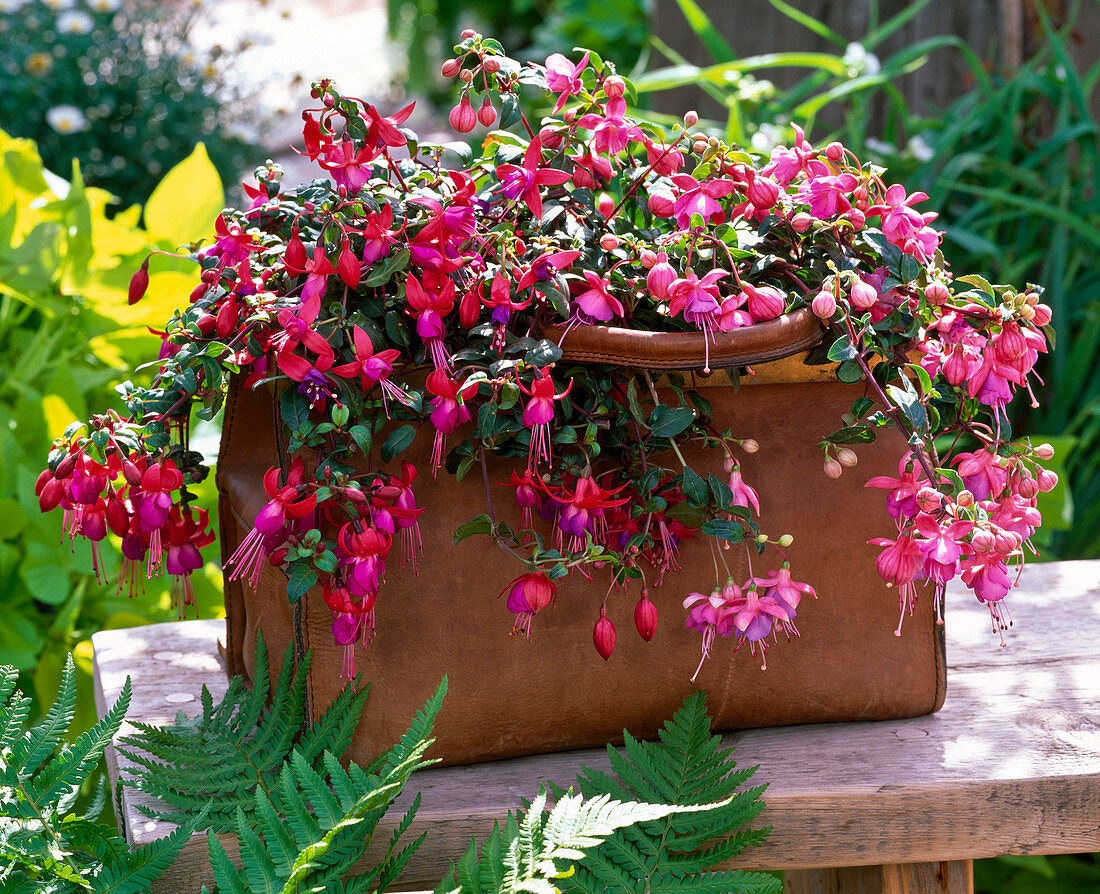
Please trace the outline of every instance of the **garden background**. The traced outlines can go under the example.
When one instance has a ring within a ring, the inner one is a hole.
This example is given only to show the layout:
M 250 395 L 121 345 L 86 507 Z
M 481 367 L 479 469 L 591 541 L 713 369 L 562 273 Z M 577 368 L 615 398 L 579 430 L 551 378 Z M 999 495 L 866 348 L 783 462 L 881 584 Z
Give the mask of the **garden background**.
M 803 122 L 815 144 L 836 136 L 862 157 L 879 160 L 912 190 L 925 190 L 946 234 L 945 251 L 955 266 L 989 270 L 996 282 L 1041 283 L 1053 312 L 1058 347 L 1042 371 L 1041 407 L 1013 406 L 1016 429 L 1056 445 L 1060 487 L 1044 498 L 1041 559 L 1100 558 L 1100 234 L 1100 4 L 1093 0 L 917 0 L 803 0 L 328 0 L 291 4 L 214 0 L 162 4 L 145 0 L 0 0 L 0 321 L 0 663 L 16 665 L 38 709 L 53 702 L 65 657 L 74 654 L 82 688 L 73 736 L 93 722 L 90 637 L 97 630 L 174 619 L 169 593 L 148 585 L 144 598 L 117 591 L 120 560 L 112 548 L 99 554 L 100 580 L 87 547 L 62 543 L 56 514 L 40 516 L 33 488 L 53 438 L 95 406 L 158 344 L 147 328 L 164 320 L 191 289 L 189 265 L 160 255 L 152 258 L 148 299 L 131 309 L 127 302 L 128 280 L 150 251 L 175 249 L 210 234 L 213 218 L 251 166 L 275 156 L 293 179 L 300 169 L 287 147 L 296 137 L 310 79 L 332 75 L 344 90 L 393 109 L 411 94 L 421 100 L 417 115 L 446 117 L 439 66 L 461 28 L 472 26 L 497 37 L 520 59 L 585 45 L 618 62 L 654 115 L 693 106 L 714 131 L 763 152 L 788 138 L 790 121 Z M 1100 867 L 1093 857 L 988 861 L 977 868 L 980 890 L 1011 892 L 1100 890 Z M 211 564 L 196 585 L 201 618 L 220 614 L 220 570 Z M 194 436 L 217 438 L 210 425 Z

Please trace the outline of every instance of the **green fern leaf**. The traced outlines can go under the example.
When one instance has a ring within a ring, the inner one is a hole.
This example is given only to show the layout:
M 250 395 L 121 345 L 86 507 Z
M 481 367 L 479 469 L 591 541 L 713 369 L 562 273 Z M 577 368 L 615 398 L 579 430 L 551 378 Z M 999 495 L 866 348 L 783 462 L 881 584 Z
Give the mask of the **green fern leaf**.
M 174 863 L 194 832 L 194 824 L 182 825 L 165 837 L 145 844 L 132 851 L 123 851 L 118 858 L 91 879 L 91 890 L 96 894 L 142 894 Z
M 58 694 L 42 722 L 29 730 L 14 744 L 6 764 L 22 776 L 29 776 L 50 756 L 60 743 L 74 716 L 76 703 L 75 668 L 70 655 L 64 667 Z

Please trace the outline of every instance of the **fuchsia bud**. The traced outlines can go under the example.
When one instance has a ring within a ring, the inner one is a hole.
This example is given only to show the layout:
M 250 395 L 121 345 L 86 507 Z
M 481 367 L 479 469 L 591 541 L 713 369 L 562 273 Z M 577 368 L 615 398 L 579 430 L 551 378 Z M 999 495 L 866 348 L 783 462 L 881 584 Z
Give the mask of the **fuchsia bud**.
M 293 270 L 303 270 L 308 262 L 309 258 L 304 244 L 300 238 L 297 226 L 291 228 L 291 239 L 288 241 L 284 256 L 285 265 Z
M 747 453 L 752 454 L 758 452 L 759 448 L 759 443 L 754 439 L 743 439 L 740 443 L 741 448 Z
M 59 480 L 65 480 L 71 476 L 76 466 L 76 454 L 70 453 L 59 462 L 54 472 L 54 476 Z
M 496 111 L 492 104 L 488 95 L 486 95 L 482 104 L 477 114 L 478 121 L 485 127 L 491 127 L 496 120 Z M 485 65 L 488 66 L 488 60 Z
M 649 598 L 648 591 L 643 589 L 639 600 L 634 611 L 635 624 L 639 634 L 644 641 L 648 642 L 652 640 L 656 632 L 658 620 L 658 615 L 656 607 Z
M 361 274 L 361 265 L 358 257 L 351 251 L 348 239 L 345 237 L 342 244 L 342 248 L 338 260 L 337 271 L 341 279 L 349 288 L 354 289 L 359 285 Z
M 824 462 L 824 471 L 827 477 L 834 479 L 838 478 L 842 475 L 843 469 L 840 463 L 834 459 L 830 458 Z
M 859 230 L 865 225 L 866 219 L 864 212 L 857 208 L 853 207 L 844 214 L 843 219 L 848 221 L 854 229 Z
M 485 72 L 492 74 L 498 72 L 502 66 L 498 58 L 492 57 L 487 57 L 482 62 L 482 67 Z
M 844 146 L 840 143 L 835 141 L 830 143 L 829 143 L 825 150 L 826 157 L 832 161 L 841 161 L 844 156 Z
M 951 298 L 951 294 L 947 285 L 940 280 L 934 280 L 926 286 L 924 293 L 926 299 L 931 304 L 935 306 L 941 306 Z
M 878 302 L 878 294 L 876 290 L 873 286 L 861 279 L 857 279 L 851 288 L 850 299 L 852 306 L 861 309 L 868 309 Z
M 1052 316 L 1052 312 L 1050 307 L 1044 304 L 1037 304 L 1034 308 L 1034 313 L 1032 320 L 1036 326 L 1044 326 L 1050 323 Z
M 841 447 L 836 452 L 836 456 L 841 465 L 847 467 L 854 467 L 858 462 L 858 456 L 854 451 L 846 447 Z
M 647 288 L 652 295 L 661 300 L 668 299 L 670 286 L 677 278 L 676 271 L 668 261 L 666 252 L 658 252 L 656 256 L 656 261 L 647 274 L 646 282 Z
M 654 192 L 649 195 L 647 204 L 650 212 L 659 217 L 665 218 L 673 216 L 675 205 L 675 201 L 668 194 Z
M 459 133 L 468 133 L 474 129 L 477 119 L 471 104 L 468 92 L 464 92 L 459 103 L 449 113 L 448 120 L 452 128 Z
M 979 529 L 974 532 L 971 538 L 971 545 L 976 552 L 981 553 L 990 551 L 995 545 L 995 540 L 992 534 L 985 530 Z
M 543 147 L 553 150 L 559 148 L 564 141 L 561 129 L 549 123 L 540 130 L 538 137 Z
M 600 240 L 600 246 L 605 251 L 610 251 L 615 249 L 619 245 L 620 241 L 616 235 L 608 233 L 603 235 Z
M 144 295 L 149 285 L 150 279 L 148 269 L 148 257 L 142 264 L 140 268 L 135 272 L 131 279 L 128 290 L 128 304 L 132 306 L 138 302 Z
M 813 299 L 811 305 L 812 312 L 821 319 L 826 320 L 831 319 L 836 311 L 836 302 L 831 292 L 825 291 L 820 291 Z
M 790 223 L 795 232 L 801 234 L 806 232 L 813 225 L 813 218 L 808 212 L 799 212 L 791 216 Z
M 658 257 L 656 253 L 650 249 L 645 249 L 641 251 L 639 258 L 641 265 L 647 270 L 652 268 L 657 263 Z
M 598 199 L 597 205 L 597 209 L 602 216 L 606 219 L 610 219 L 615 207 L 615 203 L 612 197 L 605 192 L 601 192 Z
M 1030 477 L 1020 478 L 1015 489 L 1018 494 L 1026 499 L 1032 499 L 1039 493 L 1040 489 L 1039 482 L 1034 478 Z
M 601 607 L 600 614 L 593 631 L 593 642 L 597 651 L 605 661 L 609 659 L 614 650 L 616 642 L 616 631 L 614 625 L 608 617 L 606 607 Z
M 1055 449 L 1048 443 L 1043 443 L 1036 447 L 1034 450 L 1035 455 L 1041 459 L 1045 460 L 1049 460 L 1053 458 L 1055 454 Z
M 39 505 L 42 512 L 50 511 L 59 505 L 65 492 L 65 487 L 62 481 L 51 474 L 48 469 L 41 473 L 36 483 L 35 493 L 39 496 Z
M 685 113 L 683 118 L 684 124 L 687 128 L 693 127 L 698 123 L 699 117 L 697 112 L 693 110 L 690 110 Z
M 780 189 L 777 183 L 769 177 L 753 176 L 746 189 L 746 195 L 750 203 L 757 208 L 764 210 L 772 208 L 778 200 L 780 193 Z
M 128 533 L 130 524 L 130 516 L 123 502 L 113 488 L 109 488 L 106 506 L 106 521 L 109 528 L 116 536 L 123 537 Z
M 1038 488 L 1044 493 L 1049 492 L 1057 486 L 1059 478 L 1057 474 L 1051 470 L 1043 469 L 1038 476 Z
M 625 83 L 622 78 L 616 75 L 613 75 L 606 78 L 603 82 L 603 89 L 606 95 L 610 98 L 618 98 L 623 96 L 625 91 Z
M 451 58 L 445 61 L 441 67 L 441 75 L 445 78 L 452 78 L 457 75 L 461 68 L 460 60 Z

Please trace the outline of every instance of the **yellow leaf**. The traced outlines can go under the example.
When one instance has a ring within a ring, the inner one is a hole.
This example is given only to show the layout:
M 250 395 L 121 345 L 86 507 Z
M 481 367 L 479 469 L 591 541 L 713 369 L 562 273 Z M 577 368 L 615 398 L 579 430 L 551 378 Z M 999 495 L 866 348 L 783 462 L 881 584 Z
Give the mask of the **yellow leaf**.
M 224 194 L 221 180 L 210 160 L 203 144 L 199 143 L 189 157 L 171 169 L 154 190 L 145 207 L 145 225 L 150 238 L 173 250 L 184 244 L 196 241 L 213 233 L 215 219 L 224 206 Z
M 66 427 L 76 419 L 76 415 L 63 398 L 56 394 L 48 394 L 42 400 L 42 409 L 48 436 L 52 440 L 62 436 Z

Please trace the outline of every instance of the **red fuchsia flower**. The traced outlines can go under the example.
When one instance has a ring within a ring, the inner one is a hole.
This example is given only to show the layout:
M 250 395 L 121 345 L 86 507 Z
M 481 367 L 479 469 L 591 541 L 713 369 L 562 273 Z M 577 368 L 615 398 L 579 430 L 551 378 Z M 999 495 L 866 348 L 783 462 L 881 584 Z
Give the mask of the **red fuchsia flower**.
M 899 459 L 899 475 L 897 479 L 886 476 L 876 476 L 869 480 L 865 486 L 887 489 L 891 491 L 887 498 L 887 512 L 892 518 L 911 517 L 916 514 L 919 508 L 916 499 L 916 494 L 927 482 L 922 477 L 917 463 L 910 450 Z
M 573 250 L 544 252 L 534 259 L 528 268 L 515 268 L 519 275 L 516 280 L 515 289 L 517 293 L 531 287 L 537 282 L 554 279 L 558 272 L 569 268 L 581 255 L 580 251 Z
M 275 331 L 267 338 L 265 347 L 279 354 L 289 353 L 297 349 L 300 344 L 304 344 L 309 350 L 320 356 L 333 356 L 332 349 L 327 339 L 312 328 L 321 309 L 321 300 L 319 295 L 315 295 L 303 302 L 296 312 L 289 309 L 280 310 L 277 316 L 277 321 L 281 329 Z
M 600 277 L 597 273 L 584 269 L 583 274 L 588 287 L 574 296 L 573 301 L 579 310 L 591 319 L 606 322 L 618 317 L 624 316 L 625 311 L 621 302 L 610 293 L 610 279 Z
M 285 352 L 276 354 L 277 365 L 288 377 L 299 383 L 297 391 L 307 397 L 311 409 L 318 406 L 324 406 L 325 401 L 335 396 L 335 391 L 326 374 L 330 371 L 334 358 L 334 354 L 329 346 L 327 353 L 320 355 L 313 363 L 297 355 Z
M 413 486 L 418 473 L 416 467 L 411 463 L 403 460 L 401 477 L 390 475 L 388 483 L 380 487 L 377 492 L 378 496 L 389 502 L 388 512 L 401 537 L 401 557 L 399 572 L 409 566 L 414 574 L 418 574 L 418 559 L 423 553 L 423 545 L 418 520 L 424 510 L 417 506 Z
M 626 104 L 624 99 L 620 96 L 609 98 L 602 114 L 590 113 L 577 119 L 577 126 L 593 131 L 593 145 L 598 152 L 614 157 L 627 148 L 630 141 L 642 142 L 645 138 L 642 130 L 625 118 Z
M 417 333 L 424 342 L 436 370 L 451 371 L 450 359 L 443 341 L 445 331 L 444 318 L 453 311 L 455 296 L 455 284 L 448 276 L 438 276 L 425 271 L 423 283 L 410 272 L 406 277 L 406 314 L 415 318 Z
M 430 394 L 434 395 L 430 402 L 433 408 L 429 418 L 436 430 L 431 462 L 434 478 L 442 462 L 442 456 L 446 436 L 471 419 L 471 413 L 465 402 L 475 395 L 478 387 L 476 383 L 464 386 L 457 380 L 453 380 L 444 371 L 437 369 L 428 374 L 425 387 Z
M 506 606 L 515 616 L 512 632 L 514 636 L 522 635 L 529 640 L 530 632 L 530 625 L 534 615 L 551 604 L 556 596 L 556 585 L 542 572 L 532 572 L 521 575 L 501 590 L 508 593 Z
M 536 482 L 536 475 L 530 468 L 526 468 L 521 472 L 511 471 L 509 485 L 515 488 L 515 502 L 521 513 L 521 524 L 524 530 L 528 531 L 533 528 L 533 510 L 540 504 L 541 498 L 539 492 L 540 480 Z
M 697 214 L 706 222 L 719 225 L 725 218 L 725 212 L 722 206 L 717 200 L 732 193 L 736 186 L 734 181 L 727 179 L 712 179 L 701 182 L 688 174 L 677 174 L 671 178 L 679 192 L 673 207 L 673 215 L 680 229 L 688 229 L 691 225 L 691 218 Z
M 547 57 L 545 64 L 545 72 L 547 84 L 550 91 L 559 94 L 552 112 L 555 116 L 563 108 L 571 97 L 583 91 L 583 82 L 581 74 L 587 66 L 590 53 L 586 51 L 579 62 L 575 65 L 561 54 L 555 53 Z
M 490 317 L 501 327 L 507 326 L 512 314 L 528 307 L 533 299 L 529 297 L 521 302 L 513 300 L 512 286 L 508 278 L 501 273 L 496 273 L 491 282 L 488 297 L 481 297 L 481 303 L 490 310 Z M 517 284 L 516 291 L 520 290 Z
M 303 112 L 302 117 L 304 122 L 303 131 L 303 142 L 306 150 L 304 154 L 312 161 L 316 161 L 333 143 L 332 134 L 321 130 L 320 122 L 310 112 Z
M 365 394 L 377 384 L 381 385 L 384 397 L 388 394 L 407 406 L 410 402 L 409 396 L 390 381 L 394 363 L 400 355 L 400 351 L 396 349 L 388 349 L 375 353 L 370 336 L 357 324 L 353 329 L 353 343 L 355 351 L 355 360 L 332 368 L 330 373 L 344 378 L 359 376 L 361 387 Z
M 586 147 L 584 151 L 574 155 L 567 155 L 568 159 L 573 162 L 574 168 L 572 177 L 574 186 L 583 189 L 598 189 L 609 181 L 613 175 L 614 169 L 609 159 L 599 154 L 594 154 L 590 147 Z
M 284 541 L 296 524 L 311 515 L 316 505 L 316 498 L 305 483 L 305 467 L 301 456 L 294 457 L 284 485 L 279 486 L 280 467 L 273 466 L 265 473 L 263 482 L 268 501 L 257 514 L 251 530 L 225 564 L 228 580 L 247 578 L 255 591 L 258 584 L 262 565 Z
M 181 619 L 187 614 L 187 607 L 195 603 L 194 590 L 190 575 L 204 565 L 200 550 L 214 541 L 214 534 L 208 527 L 208 514 L 206 510 L 193 511 L 190 507 L 181 510 L 174 506 L 164 530 L 167 535 L 167 544 L 164 549 L 164 570 L 173 577 L 172 590 L 172 600 Z
M 342 526 L 337 536 L 337 542 L 340 558 L 340 565 L 348 592 L 356 599 L 364 600 L 376 597 L 385 573 L 385 564 L 392 542 L 391 536 L 370 525 L 365 525 L 358 520 Z
M 916 516 L 915 527 L 921 538 L 916 539 L 923 560 L 922 569 L 925 577 L 939 584 L 945 584 L 959 573 L 960 559 L 969 551 L 966 547 L 965 539 L 973 529 L 973 522 L 964 520 L 955 520 L 943 526 L 927 513 L 921 512 Z
M 654 171 L 663 176 L 670 176 L 677 173 L 683 166 L 684 162 L 683 152 L 673 146 L 667 146 L 662 142 L 659 146 L 643 134 L 643 142 L 646 149 L 647 161 Z
M 235 265 L 247 260 L 251 252 L 260 250 L 261 246 L 255 245 L 251 234 L 246 232 L 238 221 L 227 221 L 224 214 L 219 214 L 215 222 L 215 231 L 216 239 L 213 245 L 206 249 L 202 256 L 207 257 L 217 257 L 225 264 Z
M 335 273 L 335 269 L 327 257 L 322 243 L 318 243 L 314 248 L 312 258 L 306 260 L 299 266 L 289 245 L 284 257 L 284 263 L 289 273 L 296 277 L 305 274 L 307 278 L 301 293 L 303 304 L 314 298 L 323 298 L 329 276 Z
M 362 143 L 357 151 L 351 139 L 346 138 L 339 143 L 331 145 L 324 153 L 325 157 L 319 160 L 319 164 L 327 171 L 338 186 L 343 186 L 350 195 L 358 192 L 372 177 L 372 164 L 378 153 L 373 146 Z
M 557 527 L 561 533 L 572 538 L 571 548 L 575 551 L 583 548 L 587 537 L 591 535 L 595 542 L 606 542 L 606 528 L 605 509 L 626 504 L 631 500 L 630 496 L 618 499 L 611 498 L 624 489 L 626 484 L 613 489 L 603 489 L 590 474 L 578 478 L 571 493 L 565 486 L 557 486 L 555 494 L 542 486 L 558 502 Z
M 386 146 L 392 148 L 404 146 L 408 141 L 404 134 L 398 129 L 398 125 L 404 123 L 411 115 L 415 107 L 415 101 L 411 103 L 389 116 L 383 116 L 377 111 L 376 107 L 368 103 L 364 103 L 364 113 L 367 125 L 366 143 L 377 147 Z
M 502 183 L 502 193 L 505 198 L 511 201 L 522 199 L 536 220 L 541 220 L 543 211 L 540 186 L 559 185 L 572 178 L 570 173 L 559 169 L 541 166 L 542 143 L 537 135 L 528 146 L 521 165 L 507 164 L 498 166 L 495 171 Z
M 362 256 L 363 263 L 369 266 L 374 264 L 382 258 L 388 256 L 391 250 L 391 246 L 396 243 L 397 231 L 392 229 L 393 219 L 393 210 L 391 205 L 385 203 L 378 212 L 368 212 L 363 230 L 364 245 Z
M 669 300 L 671 287 L 678 278 L 676 269 L 668 262 L 668 256 L 666 252 L 657 252 L 656 261 L 649 270 L 646 280 L 646 286 L 651 295 L 660 300 Z
M 521 390 L 531 398 L 524 409 L 522 420 L 524 425 L 531 430 L 528 464 L 529 468 L 543 461 L 550 462 L 550 433 L 549 428 L 554 416 L 553 402 L 562 399 L 569 394 L 573 386 L 572 378 L 562 393 L 555 393 L 555 386 L 548 368 L 538 370 L 529 391 L 517 377 L 517 382 Z
M 358 642 L 364 640 L 368 642 L 373 640 L 375 627 L 374 606 L 377 594 L 371 594 L 360 599 L 354 598 L 346 586 L 337 586 L 327 575 L 321 579 L 322 587 L 322 597 L 326 605 L 333 612 L 332 635 L 335 643 L 344 647 L 341 671 L 341 680 L 349 681 L 355 678 L 354 645 Z
M 846 172 L 839 175 L 822 175 L 809 178 L 801 183 L 797 195 L 797 201 L 810 205 L 810 213 L 817 219 L 826 220 L 847 212 L 852 206 L 846 194 L 851 193 L 858 184 L 857 177 Z
M 173 502 L 171 493 L 182 487 L 183 481 L 182 475 L 172 460 L 166 460 L 161 463 L 152 463 L 143 472 L 139 485 L 130 488 L 129 498 L 143 533 L 149 536 L 148 574 L 151 578 L 160 567 L 162 556 L 162 545 L 161 530 L 167 521 Z

